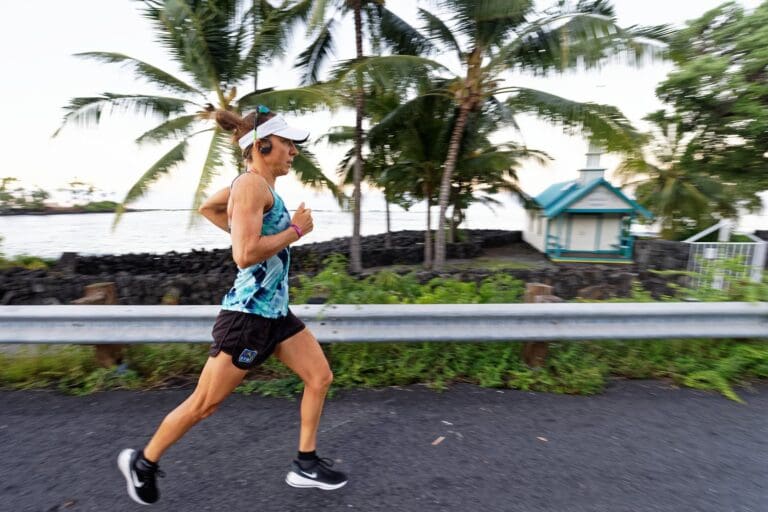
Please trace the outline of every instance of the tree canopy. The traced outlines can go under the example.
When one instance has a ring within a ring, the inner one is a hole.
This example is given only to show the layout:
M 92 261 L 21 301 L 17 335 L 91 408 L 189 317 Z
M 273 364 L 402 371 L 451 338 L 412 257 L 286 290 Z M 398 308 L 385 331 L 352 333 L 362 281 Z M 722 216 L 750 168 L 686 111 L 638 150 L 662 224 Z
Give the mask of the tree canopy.
M 753 207 L 760 205 L 756 193 L 768 188 L 768 2 L 764 2 L 751 12 L 746 12 L 737 2 L 729 2 L 688 23 L 686 27 L 675 35 L 670 46 L 670 55 L 677 67 L 657 89 L 658 96 L 671 107 L 680 118 L 682 131 L 694 134 L 690 144 L 691 157 L 690 167 L 720 178 L 725 183 L 733 184 L 738 197 Z

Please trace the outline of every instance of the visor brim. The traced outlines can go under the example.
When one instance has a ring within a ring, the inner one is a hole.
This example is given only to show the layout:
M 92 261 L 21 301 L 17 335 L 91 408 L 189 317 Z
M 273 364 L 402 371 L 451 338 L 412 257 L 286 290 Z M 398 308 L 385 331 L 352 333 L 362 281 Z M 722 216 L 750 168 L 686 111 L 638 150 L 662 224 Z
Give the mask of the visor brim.
M 288 139 L 293 141 L 297 143 L 301 143 L 307 141 L 310 135 L 309 131 L 289 126 L 285 127 L 272 133 L 274 135 Z

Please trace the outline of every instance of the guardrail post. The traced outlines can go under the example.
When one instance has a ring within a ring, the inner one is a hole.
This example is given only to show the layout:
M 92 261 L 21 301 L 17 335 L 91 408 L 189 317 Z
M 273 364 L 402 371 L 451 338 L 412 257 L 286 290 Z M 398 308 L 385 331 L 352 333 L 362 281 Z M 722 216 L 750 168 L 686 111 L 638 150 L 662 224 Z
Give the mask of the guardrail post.
M 562 298 L 552 295 L 552 286 L 547 285 L 540 283 L 527 283 L 524 295 L 524 303 L 531 303 L 554 302 L 563 302 Z M 548 351 L 548 342 L 528 342 L 523 345 L 523 361 L 530 367 L 541 367 L 545 364 Z
M 109 282 L 97 283 L 85 286 L 85 292 L 83 297 L 69 302 L 74 305 L 112 305 L 117 304 L 117 291 L 115 283 Z M 95 344 L 95 356 L 98 364 L 102 367 L 109 367 L 118 364 L 122 360 L 126 344 Z

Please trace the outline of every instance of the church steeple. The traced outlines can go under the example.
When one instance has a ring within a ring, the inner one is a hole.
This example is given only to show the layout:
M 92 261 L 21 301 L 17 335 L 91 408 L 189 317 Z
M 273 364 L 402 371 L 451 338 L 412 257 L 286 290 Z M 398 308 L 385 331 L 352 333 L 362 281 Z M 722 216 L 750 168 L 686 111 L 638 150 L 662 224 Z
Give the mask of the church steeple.
M 586 167 L 579 170 L 580 175 L 578 180 L 580 185 L 585 185 L 597 179 L 603 178 L 604 176 L 605 169 L 600 167 L 600 158 L 603 153 L 603 148 L 592 141 L 590 141 L 586 155 Z

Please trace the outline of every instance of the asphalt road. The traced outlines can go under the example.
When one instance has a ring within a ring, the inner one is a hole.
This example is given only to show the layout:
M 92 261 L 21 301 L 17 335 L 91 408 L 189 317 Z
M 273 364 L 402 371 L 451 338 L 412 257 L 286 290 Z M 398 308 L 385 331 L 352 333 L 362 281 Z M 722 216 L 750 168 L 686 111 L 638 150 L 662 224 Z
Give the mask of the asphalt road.
M 234 395 L 216 414 L 196 427 L 162 459 L 161 501 L 152 508 L 136 505 L 129 499 L 114 460 L 122 447 L 141 447 L 165 414 L 188 394 L 189 390 L 103 393 L 85 397 L 70 397 L 51 392 L 0 392 L 0 511 L 126 511 L 130 510 L 259 512 L 320 510 L 327 511 L 445 511 L 768 512 L 768 384 L 742 393 L 748 404 L 738 404 L 713 393 L 674 388 L 665 382 L 613 382 L 603 395 L 586 397 L 492 390 L 462 384 L 440 394 L 419 386 L 371 391 L 341 392 L 327 404 L 321 435 L 320 455 L 333 457 L 351 476 L 348 486 L 338 491 L 296 490 L 282 482 L 294 453 L 298 430 L 298 401 Z

